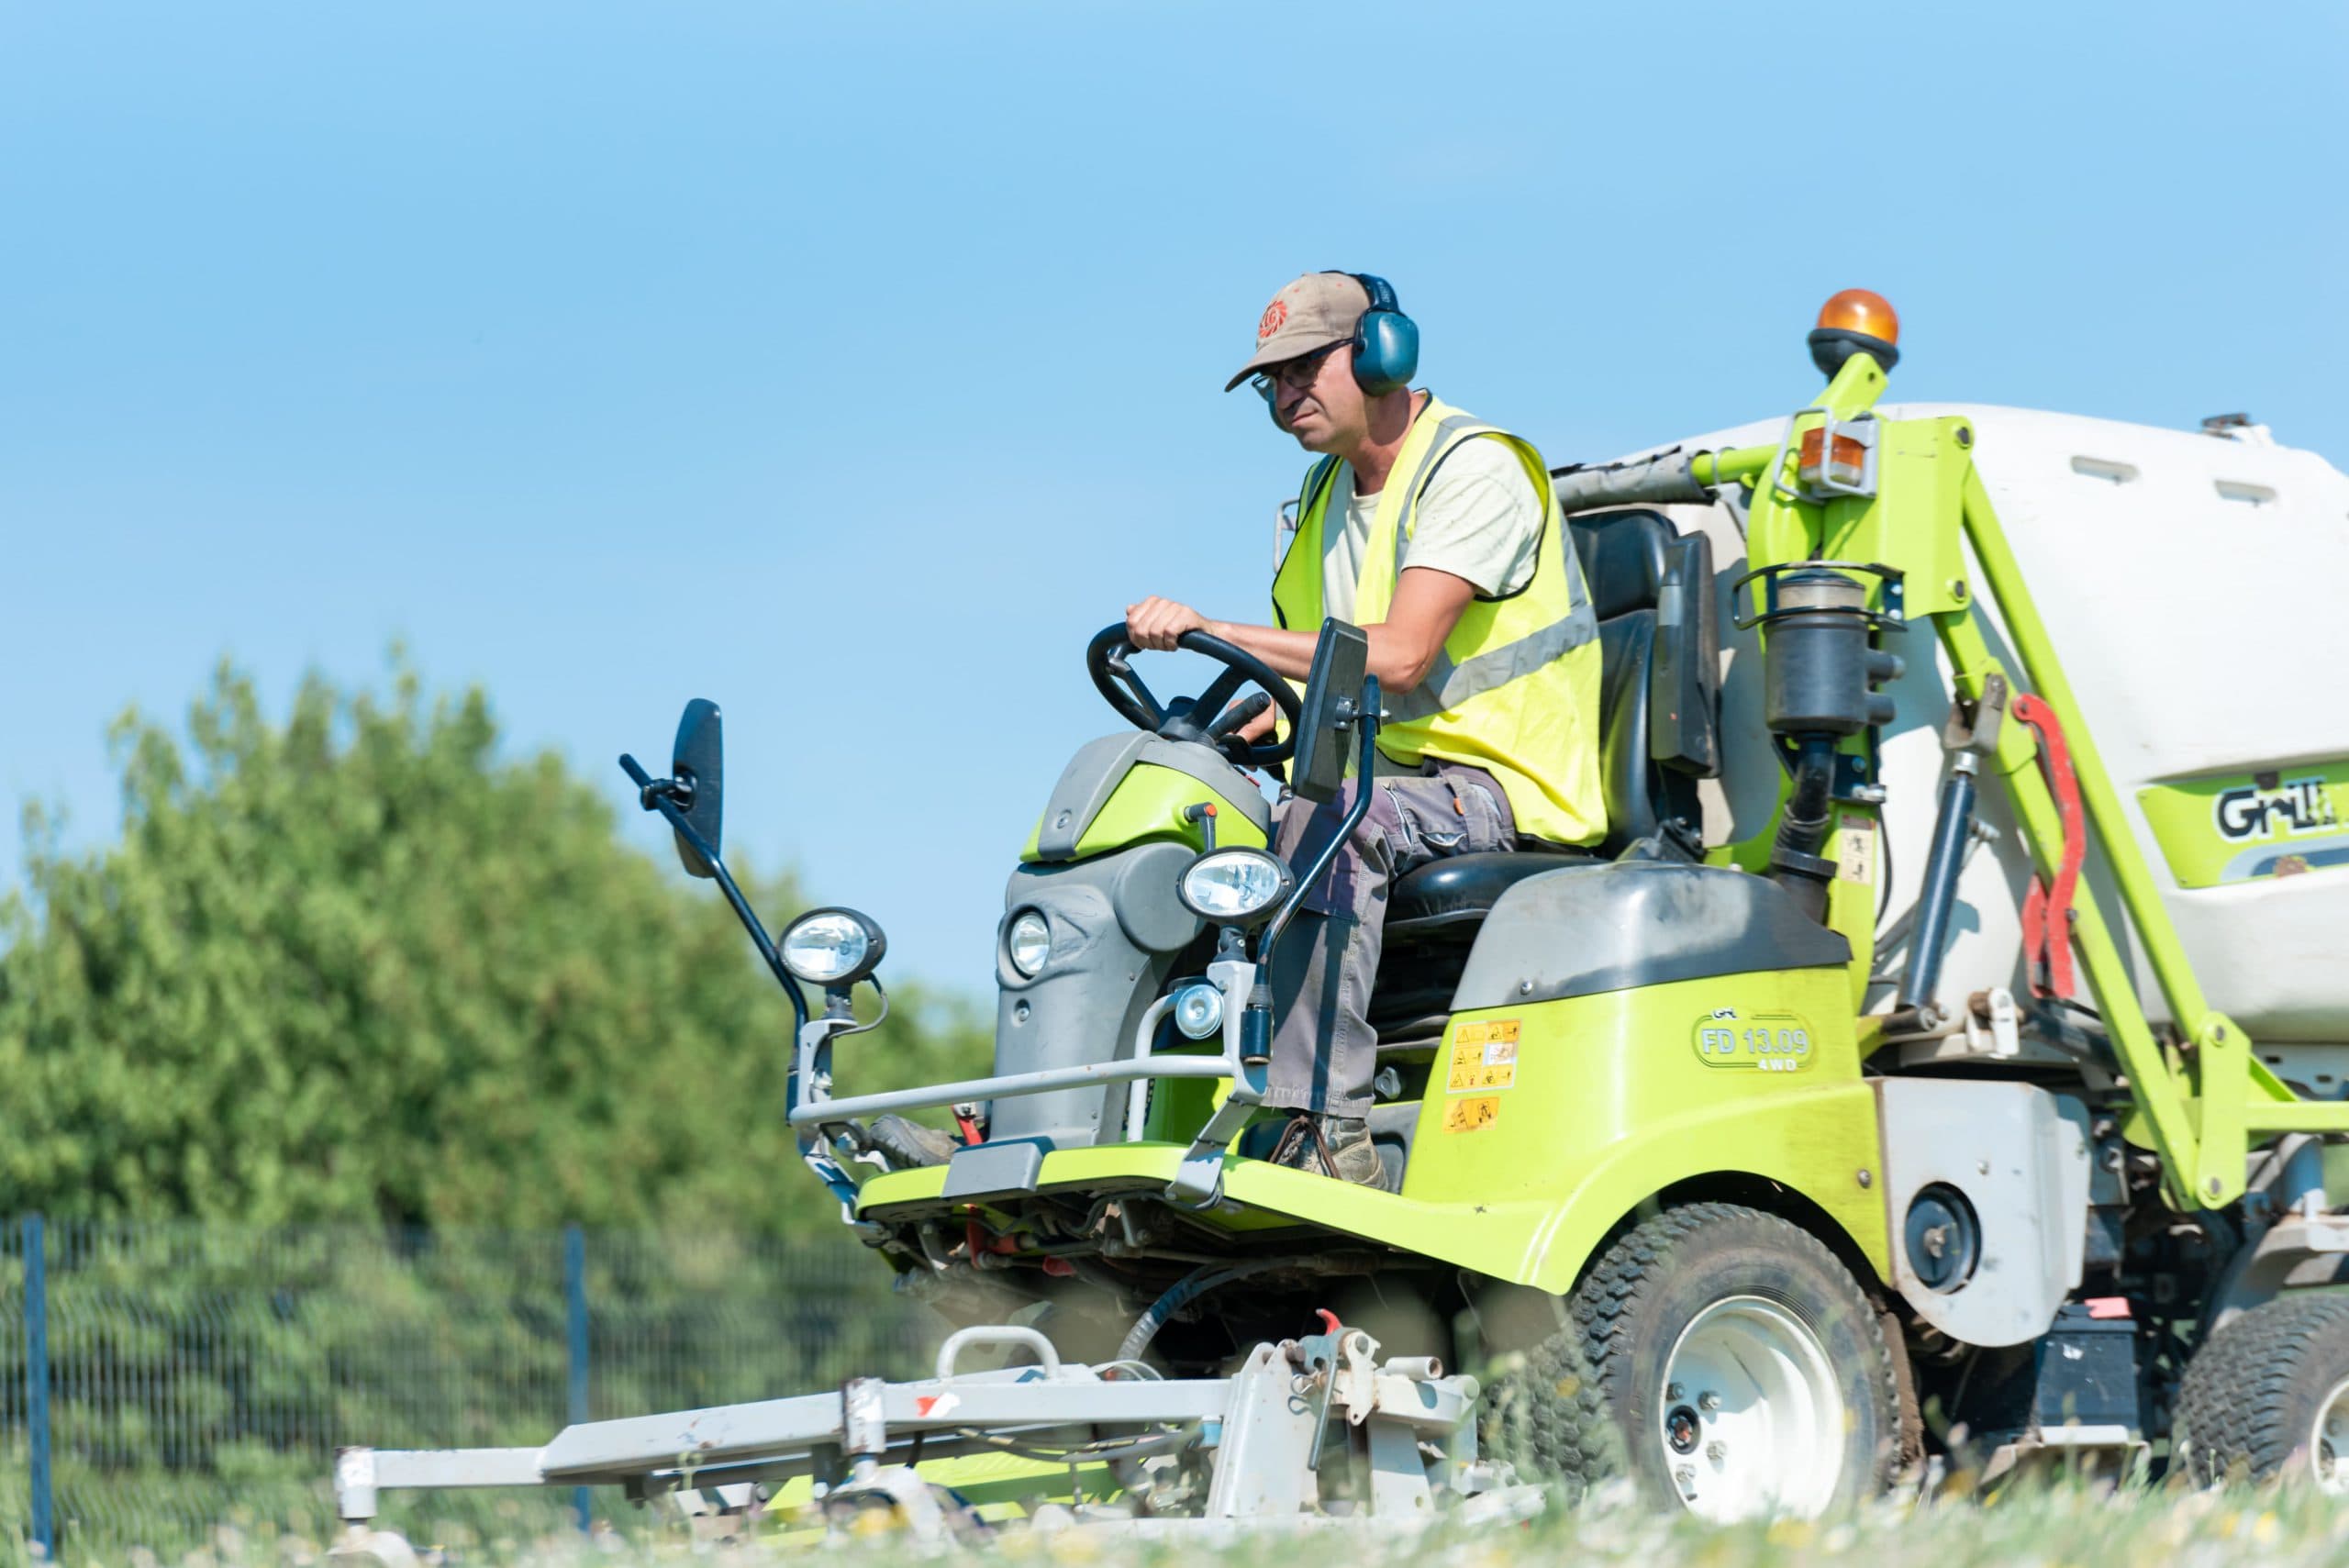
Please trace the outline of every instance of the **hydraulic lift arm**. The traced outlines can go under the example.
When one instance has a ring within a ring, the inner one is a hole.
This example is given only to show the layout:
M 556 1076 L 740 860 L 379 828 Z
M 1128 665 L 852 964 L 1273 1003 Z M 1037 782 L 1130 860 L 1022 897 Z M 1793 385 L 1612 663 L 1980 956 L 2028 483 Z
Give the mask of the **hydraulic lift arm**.
M 2181 1206 L 2224 1207 L 2243 1194 L 2250 1143 L 2284 1131 L 2349 1131 L 2349 1105 L 2299 1101 L 2258 1062 L 2243 1030 L 2208 1005 L 1973 459 L 1973 433 L 1965 418 L 1877 421 L 1871 411 L 1887 380 L 1873 356 L 1859 351 L 1842 363 L 1817 405 L 1794 417 L 1781 443 L 1697 458 L 1692 473 L 1703 484 L 1751 484 L 1748 570 L 1806 561 L 1867 562 L 1887 569 L 1871 586 L 1878 608 L 1932 622 L 1952 668 L 1955 697 L 1977 703 L 1995 678 L 2037 694 L 2067 741 L 2093 849 L 2179 1029 L 2179 1049 L 2164 1045 L 2147 1018 L 2115 932 L 2092 896 L 2070 904 L 2070 936 L 2141 1114 L 2131 1130 L 2162 1157 L 2171 1198 Z M 2026 724 L 2001 725 L 1989 769 L 2003 780 L 2026 846 L 2041 873 L 2053 880 L 2065 856 L 2064 817 L 2040 764 L 2041 743 Z M 1805 436 L 1824 429 L 1827 439 L 1859 428 L 1867 445 L 1867 473 L 1856 484 L 1824 494 L 1801 483 Z M 2022 669 L 2021 681 L 1997 659 L 1965 572 L 1969 550 Z

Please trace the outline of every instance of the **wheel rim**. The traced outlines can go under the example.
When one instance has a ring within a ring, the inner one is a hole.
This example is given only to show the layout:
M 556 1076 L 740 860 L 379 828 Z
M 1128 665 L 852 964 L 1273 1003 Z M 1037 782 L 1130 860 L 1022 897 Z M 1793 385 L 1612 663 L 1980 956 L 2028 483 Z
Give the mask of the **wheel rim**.
M 2335 1385 L 2320 1404 L 2312 1425 L 2309 1448 L 2310 1470 L 2319 1486 L 2327 1494 L 2349 1495 L 2349 1379 Z
M 1814 1330 L 1784 1307 L 1760 1296 L 1726 1297 L 1704 1309 L 1684 1329 L 1666 1360 L 1654 1441 L 1661 1443 L 1666 1473 L 1685 1506 L 1701 1517 L 1723 1522 L 1772 1515 L 1816 1516 L 1833 1499 L 1843 1464 L 1847 1409 L 1831 1364 Z M 2349 1399 L 2341 1408 L 2344 1455 L 2349 1455 Z

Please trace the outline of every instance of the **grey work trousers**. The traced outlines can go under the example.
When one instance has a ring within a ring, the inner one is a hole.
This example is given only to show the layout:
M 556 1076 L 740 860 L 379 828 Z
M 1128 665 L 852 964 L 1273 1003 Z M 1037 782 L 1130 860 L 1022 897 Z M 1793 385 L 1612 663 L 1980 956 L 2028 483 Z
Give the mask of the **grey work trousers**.
M 1264 1104 L 1277 1107 L 1360 1118 L 1370 1109 L 1377 1040 L 1366 1013 L 1380 958 L 1388 888 L 1395 877 L 1430 861 L 1451 855 L 1516 848 L 1515 826 L 1504 790 L 1489 774 L 1475 768 L 1442 762 L 1432 774 L 1374 778 L 1370 807 L 1319 885 L 1312 890 L 1275 955 L 1271 983 L 1275 1018 Z M 1274 848 L 1301 875 L 1334 836 L 1362 781 L 1352 778 L 1337 799 L 1318 807 L 1292 795 L 1277 806 Z

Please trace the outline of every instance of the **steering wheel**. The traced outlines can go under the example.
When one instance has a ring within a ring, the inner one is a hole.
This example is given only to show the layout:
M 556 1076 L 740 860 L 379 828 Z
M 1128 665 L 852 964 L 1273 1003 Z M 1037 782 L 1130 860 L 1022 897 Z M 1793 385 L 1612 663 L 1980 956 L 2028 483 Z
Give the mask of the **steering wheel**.
M 1177 647 L 1209 657 L 1226 667 L 1199 695 L 1162 705 L 1127 662 L 1132 650 L 1123 621 L 1104 628 L 1092 639 L 1086 651 L 1086 672 L 1113 710 L 1137 727 L 1171 740 L 1186 740 L 1213 746 L 1237 765 L 1264 768 L 1286 761 L 1292 753 L 1302 706 L 1294 687 L 1256 657 L 1230 643 L 1198 630 L 1185 632 Z M 1225 712 L 1232 697 L 1247 684 L 1260 688 L 1287 720 L 1288 737 L 1275 743 L 1242 741 L 1228 732 L 1263 709 L 1251 703 Z

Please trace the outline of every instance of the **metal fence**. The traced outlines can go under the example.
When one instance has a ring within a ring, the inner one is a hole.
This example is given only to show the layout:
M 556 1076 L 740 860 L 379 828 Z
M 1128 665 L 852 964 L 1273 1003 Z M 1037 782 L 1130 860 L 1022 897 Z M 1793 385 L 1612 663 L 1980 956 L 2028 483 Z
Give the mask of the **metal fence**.
M 334 1526 L 328 1474 L 336 1446 L 537 1445 L 567 1421 L 762 1397 L 825 1385 L 854 1373 L 912 1375 L 936 1332 L 927 1313 L 890 1291 L 887 1269 L 848 1240 L 800 1246 L 715 1234 L 448 1231 L 393 1232 L 360 1228 L 248 1229 L 191 1225 L 47 1223 L 34 1216 L 6 1223 L 0 1251 L 0 1560 L 47 1552 L 70 1563 L 173 1560 L 228 1531 L 326 1541 Z M 524 1540 L 625 1509 L 617 1493 L 570 1496 L 453 1493 L 387 1500 L 385 1521 L 418 1540 L 456 1545 Z

